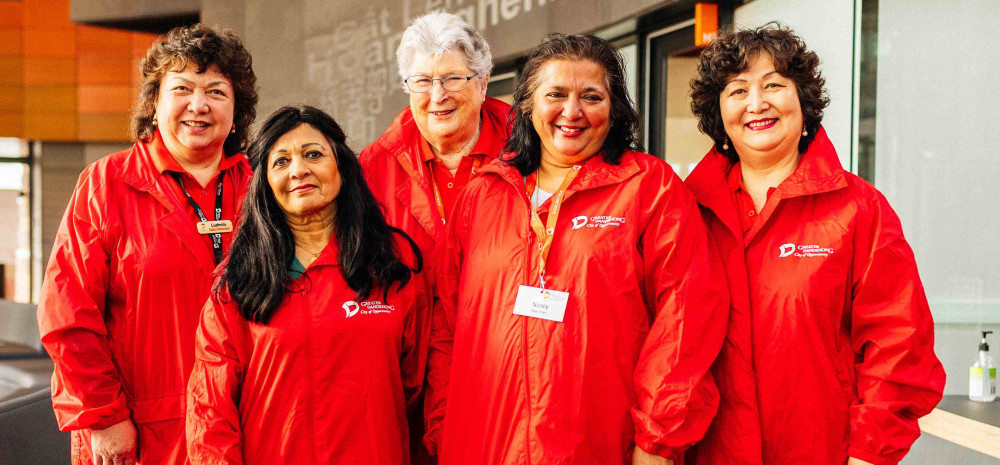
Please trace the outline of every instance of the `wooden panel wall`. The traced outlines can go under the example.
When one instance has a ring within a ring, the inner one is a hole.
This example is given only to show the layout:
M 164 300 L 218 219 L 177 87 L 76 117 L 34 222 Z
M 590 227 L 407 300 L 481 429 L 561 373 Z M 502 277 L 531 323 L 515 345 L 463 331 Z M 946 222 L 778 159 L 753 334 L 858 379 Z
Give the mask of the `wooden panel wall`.
M 0 2 L 0 136 L 49 141 L 128 141 L 128 116 L 138 91 L 138 63 L 148 47 L 156 39 L 156 35 L 74 24 L 69 17 L 69 0 L 24 0 L 17 2 Z

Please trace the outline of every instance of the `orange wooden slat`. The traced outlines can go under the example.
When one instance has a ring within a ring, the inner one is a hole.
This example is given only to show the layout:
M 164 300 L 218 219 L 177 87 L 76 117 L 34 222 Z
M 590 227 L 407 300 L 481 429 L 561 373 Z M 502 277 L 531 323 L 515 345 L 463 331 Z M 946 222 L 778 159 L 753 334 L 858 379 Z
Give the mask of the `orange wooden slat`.
M 70 114 L 50 113 L 32 113 L 26 112 L 24 116 L 24 133 L 23 138 L 30 139 L 65 141 L 72 141 L 76 140 L 78 115 L 75 113 Z
M 22 2 L 0 2 L 0 27 L 22 28 L 23 24 L 24 10 Z
M 48 58 L 24 57 L 24 84 L 29 86 L 42 85 L 72 85 L 76 83 L 76 58 Z
M 23 30 L 24 52 L 25 56 L 40 57 L 73 57 L 76 55 L 75 40 L 75 35 L 72 27 L 26 28 Z
M 22 113 L 0 113 L 0 137 L 8 137 L 23 138 L 24 130 L 24 119 Z
M 74 86 L 32 86 L 24 88 L 24 113 L 77 113 L 77 88 Z
M 127 85 L 80 85 L 78 88 L 77 108 L 81 115 L 91 113 L 128 113 L 130 109 L 130 96 L 131 86 Z
M 127 31 L 118 30 L 100 27 L 83 25 L 76 25 L 77 52 L 81 55 L 94 55 L 119 57 L 126 60 L 131 57 L 131 34 Z
M 81 84 L 131 84 L 132 78 L 131 60 L 103 57 L 81 56 L 77 60 L 77 81 Z
M 19 88 L 24 85 L 24 58 L 20 56 L 0 56 L 0 85 L 7 86 L 15 86 Z
M 34 27 L 67 26 L 71 24 L 70 15 L 70 6 L 68 0 L 23 0 L 24 10 L 23 19 L 25 27 Z
M 113 113 L 115 114 L 81 114 L 79 117 L 79 125 L 78 136 L 79 140 L 88 141 L 129 141 L 128 129 L 129 125 L 129 114 Z
M 23 35 L 21 29 L 9 28 L 0 28 L 0 56 L 24 56 L 23 43 Z

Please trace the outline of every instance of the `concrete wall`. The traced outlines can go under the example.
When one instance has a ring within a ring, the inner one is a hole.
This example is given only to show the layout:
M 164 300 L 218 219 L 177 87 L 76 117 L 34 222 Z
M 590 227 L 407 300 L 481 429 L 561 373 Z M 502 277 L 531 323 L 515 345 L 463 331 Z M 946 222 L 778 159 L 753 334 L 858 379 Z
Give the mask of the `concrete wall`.
M 33 195 L 35 200 L 35 223 L 37 227 L 35 234 L 34 258 L 35 268 L 34 287 L 36 300 L 41 281 L 41 274 L 48 262 L 55 236 L 80 174 L 85 166 L 108 154 L 130 147 L 130 143 L 53 143 L 46 142 L 36 144 L 35 165 L 35 183 Z
M 202 0 L 70 0 L 70 16 L 74 22 L 83 23 L 99 23 L 122 22 L 164 17 L 197 16 L 202 6 Z M 204 3 L 212 3 L 210 0 Z
M 310 103 L 330 112 L 344 127 L 352 147 L 358 149 L 376 139 L 408 102 L 398 75 L 394 53 L 401 33 L 413 18 L 432 10 L 448 10 L 461 16 L 482 30 L 493 51 L 496 63 L 512 59 L 537 44 L 546 33 L 556 31 L 568 33 L 590 32 L 657 8 L 677 4 L 683 1 L 623 0 L 612 2 L 597 0 L 345 0 L 335 2 L 322 0 L 290 0 L 282 2 L 261 2 L 238 0 L 223 0 L 220 5 L 206 6 L 201 17 L 204 22 L 224 25 L 239 31 L 253 55 L 260 86 L 259 121 L 281 105 Z

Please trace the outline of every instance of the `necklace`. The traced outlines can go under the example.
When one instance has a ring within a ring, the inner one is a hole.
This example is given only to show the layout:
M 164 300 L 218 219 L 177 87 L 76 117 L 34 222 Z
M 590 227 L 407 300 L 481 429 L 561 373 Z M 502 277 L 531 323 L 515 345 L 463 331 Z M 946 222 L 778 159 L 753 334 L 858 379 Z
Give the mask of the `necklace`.
M 307 249 L 300 244 L 296 243 L 296 246 L 309 254 L 313 256 L 314 259 L 318 258 L 318 257 L 322 251 L 318 252 L 313 252 Z

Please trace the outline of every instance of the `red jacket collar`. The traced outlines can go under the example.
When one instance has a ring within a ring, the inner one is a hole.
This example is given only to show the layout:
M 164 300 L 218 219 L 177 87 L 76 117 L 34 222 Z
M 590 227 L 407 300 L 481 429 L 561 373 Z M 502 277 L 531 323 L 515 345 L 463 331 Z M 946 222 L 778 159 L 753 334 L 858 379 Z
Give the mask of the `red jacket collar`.
M 574 183 L 568 188 L 567 192 L 582 191 L 620 183 L 640 172 L 640 168 L 636 159 L 638 152 L 628 150 L 623 153 L 619 165 L 612 165 L 604 161 L 602 154 L 593 156 L 584 163 L 584 170 Z M 512 185 L 520 187 L 524 187 L 524 178 L 516 168 L 502 161 L 513 154 L 507 153 L 480 169 L 481 174 L 491 173 L 499 176 Z
M 823 193 L 847 187 L 847 183 L 844 171 L 834 148 L 822 125 L 807 151 L 803 154 L 794 172 L 777 187 L 776 194 L 786 198 Z M 728 208 L 733 208 L 731 194 L 728 184 L 728 174 L 733 164 L 726 156 L 720 153 L 713 147 L 688 177 L 685 182 L 700 203 L 719 213 Z
M 184 172 L 183 168 L 179 165 L 164 145 L 160 134 L 157 129 L 149 142 L 138 142 L 133 146 L 132 153 L 125 159 L 121 169 L 121 179 L 139 190 L 148 191 L 152 189 L 158 177 L 166 170 Z M 247 163 L 244 155 L 239 154 L 224 156 L 220 164 L 220 171 L 227 170 L 241 163 Z
M 409 105 L 396 116 L 388 129 L 375 143 L 384 150 L 396 156 L 403 152 L 417 170 L 422 172 L 422 154 L 421 145 L 423 138 L 414 120 Z M 501 152 L 507 136 L 505 123 L 510 109 L 509 105 L 498 99 L 487 97 L 482 106 L 481 114 L 482 126 L 479 139 L 474 150 L 481 150 L 490 159 L 495 158 Z

